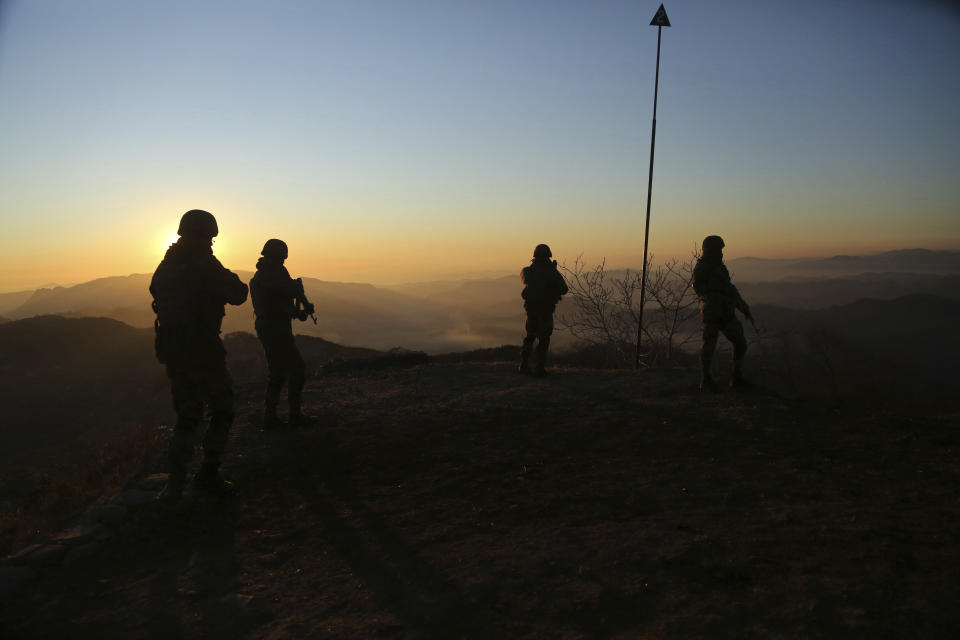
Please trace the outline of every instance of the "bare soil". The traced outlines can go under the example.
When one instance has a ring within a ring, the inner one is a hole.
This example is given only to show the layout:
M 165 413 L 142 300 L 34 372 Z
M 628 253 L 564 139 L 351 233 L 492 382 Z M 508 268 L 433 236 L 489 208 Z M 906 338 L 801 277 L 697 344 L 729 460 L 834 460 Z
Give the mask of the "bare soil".
M 258 429 L 260 386 L 239 382 L 240 405 L 224 472 L 235 481 L 236 497 L 221 502 L 189 501 L 176 510 L 151 503 L 136 508 L 129 522 L 95 555 L 65 567 L 44 570 L 28 589 L 0 604 L 0 636 L 7 638 L 748 638 L 953 638 L 960 627 L 960 466 L 957 459 L 960 431 L 956 414 L 915 416 L 828 411 L 760 392 L 700 395 L 692 371 L 606 371 L 560 367 L 546 380 L 518 376 L 509 363 L 436 363 L 330 375 L 309 382 L 306 404 L 321 419 L 315 428 L 264 432 Z

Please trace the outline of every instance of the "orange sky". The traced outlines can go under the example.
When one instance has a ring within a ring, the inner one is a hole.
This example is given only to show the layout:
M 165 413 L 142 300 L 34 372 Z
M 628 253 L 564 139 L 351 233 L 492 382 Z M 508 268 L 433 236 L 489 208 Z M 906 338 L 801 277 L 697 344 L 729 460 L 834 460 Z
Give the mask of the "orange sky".
M 227 13 L 205 2 L 174 12 L 166 4 L 3 2 L 0 45 L 0 292 L 153 271 L 183 211 L 200 207 L 216 214 L 222 231 L 215 251 L 230 268 L 251 270 L 267 237 L 289 242 L 291 272 L 324 279 L 384 283 L 514 274 L 541 241 L 551 245 L 557 258 L 635 267 L 641 265 L 658 30 L 647 26 L 659 3 L 505 2 L 324 3 L 290 0 L 280 12 L 267 3 L 243 3 Z M 720 234 L 727 240 L 727 256 L 803 257 L 911 248 L 960 249 L 960 47 L 945 3 L 918 3 L 905 12 L 899 3 L 770 3 L 691 0 L 667 8 L 673 26 L 663 31 L 650 247 L 657 258 L 687 255 L 705 235 Z

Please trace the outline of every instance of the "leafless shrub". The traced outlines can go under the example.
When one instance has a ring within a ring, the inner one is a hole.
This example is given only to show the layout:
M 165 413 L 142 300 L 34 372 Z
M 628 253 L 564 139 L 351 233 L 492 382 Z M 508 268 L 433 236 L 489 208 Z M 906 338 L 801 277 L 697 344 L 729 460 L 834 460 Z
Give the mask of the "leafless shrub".
M 642 272 L 626 270 L 622 277 L 611 274 L 603 261 L 590 269 L 579 256 L 571 266 L 562 265 L 570 290 L 568 294 L 573 310 L 559 314 L 558 321 L 579 342 L 605 351 L 618 366 L 628 366 L 634 362 L 641 292 Z M 686 260 L 672 259 L 651 268 L 647 277 L 643 332 L 644 362 L 649 366 L 664 363 L 674 363 L 683 351 L 683 347 L 696 339 L 698 334 L 689 325 L 698 312 L 698 300 L 692 288 L 692 273 L 698 256 L 695 252 Z

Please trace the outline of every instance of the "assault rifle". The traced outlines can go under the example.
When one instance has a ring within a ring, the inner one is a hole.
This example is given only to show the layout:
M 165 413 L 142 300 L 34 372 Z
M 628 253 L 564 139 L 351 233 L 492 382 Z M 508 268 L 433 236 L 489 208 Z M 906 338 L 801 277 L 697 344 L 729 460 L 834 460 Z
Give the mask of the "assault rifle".
M 309 302 L 305 295 L 302 280 L 298 278 L 299 290 L 296 297 L 295 306 L 296 312 L 295 317 L 304 322 L 309 317 L 312 319 L 315 325 L 317 324 L 317 319 L 315 315 L 315 306 Z

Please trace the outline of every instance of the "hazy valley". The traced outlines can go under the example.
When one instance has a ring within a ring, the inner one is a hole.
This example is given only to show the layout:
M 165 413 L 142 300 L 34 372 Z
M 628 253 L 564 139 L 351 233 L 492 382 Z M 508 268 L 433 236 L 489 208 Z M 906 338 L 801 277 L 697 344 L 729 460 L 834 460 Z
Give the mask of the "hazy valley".
M 329 282 L 313 278 L 303 278 L 307 295 L 316 304 L 318 323 L 297 323 L 297 332 L 342 344 L 379 349 L 403 348 L 438 353 L 519 343 L 523 330 L 523 312 L 518 274 L 490 279 L 428 282 L 383 287 L 360 283 Z M 737 259 L 727 263 L 735 281 L 751 305 L 769 305 L 797 309 L 815 309 L 848 304 L 864 298 L 887 300 L 914 294 L 927 294 L 950 299 L 960 299 L 960 251 L 909 250 L 869 256 L 842 256 L 826 259 L 792 260 Z M 0 294 L 0 317 L 19 319 L 48 314 L 113 318 L 135 327 L 152 327 L 154 316 L 150 308 L 149 273 L 105 278 L 69 287 Z M 239 307 L 228 307 L 223 332 L 253 331 L 253 313 L 250 301 Z M 558 315 L 572 313 L 569 298 L 560 304 Z M 560 331 L 557 338 L 557 345 L 571 344 Z M 241 279 L 248 282 L 253 273 L 238 270 Z M 613 277 L 625 273 L 621 270 L 609 272 Z

